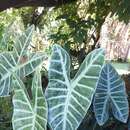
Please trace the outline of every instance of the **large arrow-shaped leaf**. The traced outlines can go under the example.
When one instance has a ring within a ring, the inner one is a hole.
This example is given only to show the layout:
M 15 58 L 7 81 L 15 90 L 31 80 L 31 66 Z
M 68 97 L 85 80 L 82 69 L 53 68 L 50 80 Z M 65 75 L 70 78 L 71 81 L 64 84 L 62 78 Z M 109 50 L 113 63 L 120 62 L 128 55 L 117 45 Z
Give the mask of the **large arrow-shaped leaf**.
M 49 120 L 48 118 L 49 123 L 52 128 L 52 130 L 76 130 L 84 117 L 87 111 L 90 106 L 95 89 L 96 84 L 104 59 L 103 51 L 102 49 L 98 49 L 89 54 L 84 61 L 74 79 L 70 81 L 70 58 L 66 51 L 59 46 L 58 45 L 54 45 L 49 68 L 49 83 L 48 87 L 46 91 L 46 95 L 48 103 L 49 111 Z
M 117 119 L 125 123 L 127 120 L 129 111 L 127 98 L 125 88 L 125 84 L 124 82 L 113 67 L 109 64 L 105 64 L 101 72 L 97 86 L 96 92 L 94 100 L 94 109 L 96 118 L 99 125 L 102 125 L 108 120 L 109 116 L 109 110 L 112 109 L 113 114 L 115 117 Z
M 14 108 L 12 121 L 13 125 L 13 130 L 46 130 L 47 120 L 47 106 L 44 95 L 43 94 L 41 82 L 41 75 L 39 71 L 35 71 L 37 72 L 35 73 L 32 85 L 32 92 L 33 98 L 31 101 L 27 93 L 24 85 L 21 80 L 17 77 L 15 77 L 16 79 L 15 83 L 13 84 L 15 89 L 14 90 L 13 104 Z
M 23 77 L 33 72 L 43 61 L 46 57 L 43 53 L 36 53 L 27 55 L 27 49 L 29 45 L 32 34 L 32 28 L 29 28 L 19 39 L 17 45 L 16 42 L 14 46 L 15 50 L 12 52 L 5 52 L 0 54 L 0 96 L 4 96 L 8 95 L 10 90 L 11 90 L 10 86 L 11 80 L 12 82 L 11 77 L 13 73 L 16 73 L 18 76 Z

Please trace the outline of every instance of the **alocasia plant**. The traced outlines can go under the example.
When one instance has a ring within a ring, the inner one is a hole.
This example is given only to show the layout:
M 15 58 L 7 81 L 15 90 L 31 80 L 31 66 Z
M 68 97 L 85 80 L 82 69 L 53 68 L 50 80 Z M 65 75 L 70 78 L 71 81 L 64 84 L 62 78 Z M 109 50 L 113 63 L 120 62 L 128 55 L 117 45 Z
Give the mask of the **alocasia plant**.
M 35 72 L 32 84 L 32 94 L 33 98 L 31 101 L 23 83 L 22 82 L 19 78 L 19 77 L 16 76 L 14 81 L 13 82 L 14 90 L 13 103 L 14 108 L 13 113 L 12 124 L 13 122 L 13 130 L 46 130 L 47 122 L 47 106 L 45 98 L 42 90 L 41 79 L 41 75 L 39 69 Z
M 85 59 L 75 77 L 71 80 L 70 77 L 70 58 L 66 51 L 58 45 L 54 45 L 50 62 L 49 70 L 49 84 L 46 91 L 46 96 L 48 104 L 49 111 L 48 116 L 48 121 L 50 125 L 52 130 L 76 130 L 87 112 L 87 111 L 91 104 L 94 92 L 95 92 L 96 84 L 97 81 L 100 73 L 100 71 L 104 62 L 104 51 L 101 49 L 97 49 L 90 53 Z
M 10 52 L 6 52 L 0 53 L 0 96 L 7 96 L 12 89 L 10 86 L 12 81 L 12 74 L 14 73 L 18 75 L 16 76 L 22 77 L 22 78 L 31 73 L 41 64 L 46 57 L 44 53 L 38 53 L 40 52 L 34 53 L 28 53 L 28 48 L 30 44 L 32 37 L 33 29 L 34 29 L 32 25 L 31 27 L 26 30 L 21 36 L 16 38 L 14 46 L 14 51 Z
M 113 115 L 119 120 L 126 123 L 128 116 L 128 103 L 126 94 L 125 89 L 125 85 L 123 81 L 114 69 L 110 64 L 104 64 L 104 49 L 96 49 L 86 56 L 85 60 L 81 65 L 77 73 L 73 79 L 70 78 L 70 67 L 71 63 L 70 58 L 68 54 L 62 47 L 58 45 L 54 45 L 52 51 L 48 73 L 49 83 L 47 88 L 45 92 L 46 100 L 42 90 L 41 80 L 41 76 L 39 68 L 46 56 L 43 52 L 37 52 L 33 53 L 28 50 L 32 37 L 33 31 L 33 27 L 29 27 L 21 36 L 16 37 L 14 43 L 14 47 L 13 51 L 0 53 L 0 96 L 7 96 L 13 89 L 13 116 L 12 118 L 13 130 L 46 130 L 47 120 L 52 130 L 77 130 L 77 129 L 85 116 L 92 102 L 94 96 L 94 110 L 97 121 L 99 125 L 103 125 L 107 121 L 109 117 L 109 109 L 112 109 Z M 32 100 L 30 98 L 22 79 L 33 72 L 34 76 L 31 89 L 32 95 Z
M 107 121 L 109 117 L 109 112 L 111 108 L 113 114 L 115 118 L 122 122 L 126 123 L 128 118 L 129 113 L 129 109 L 127 97 L 125 88 L 125 84 L 124 82 L 118 74 L 111 64 L 108 63 L 103 66 L 97 85 L 97 87 L 96 92 L 94 98 L 94 110 L 97 121 L 99 125 L 103 125 Z

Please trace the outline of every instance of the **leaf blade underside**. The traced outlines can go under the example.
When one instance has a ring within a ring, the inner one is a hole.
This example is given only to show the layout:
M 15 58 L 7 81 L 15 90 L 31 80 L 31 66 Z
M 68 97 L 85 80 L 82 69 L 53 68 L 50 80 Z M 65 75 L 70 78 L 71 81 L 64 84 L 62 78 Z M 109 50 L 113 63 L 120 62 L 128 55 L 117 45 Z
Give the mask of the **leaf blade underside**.
M 112 66 L 111 64 L 105 64 L 103 68 L 102 69 L 101 74 L 99 78 L 99 80 L 97 84 L 97 88 L 94 99 L 94 110 L 97 121 L 99 125 L 103 125 L 108 120 L 109 116 L 110 109 L 111 109 L 113 114 L 115 118 L 122 122 L 126 123 L 127 122 L 129 110 L 127 97 L 125 88 L 125 84 L 124 82 L 113 67 Z

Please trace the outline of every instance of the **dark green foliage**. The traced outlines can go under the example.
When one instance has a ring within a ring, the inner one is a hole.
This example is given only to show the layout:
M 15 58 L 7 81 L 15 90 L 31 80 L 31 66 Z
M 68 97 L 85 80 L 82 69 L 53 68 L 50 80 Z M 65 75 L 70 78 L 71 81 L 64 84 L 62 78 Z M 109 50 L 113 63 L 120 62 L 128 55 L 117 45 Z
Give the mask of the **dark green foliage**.
M 129 21 L 130 17 L 130 1 L 128 0 L 98 0 L 86 1 L 82 1 L 78 0 L 78 5 L 76 2 L 62 7 L 54 10 L 56 16 L 55 20 L 64 20 L 64 24 L 58 25 L 57 28 L 58 28 L 56 32 L 51 34 L 50 36 L 50 38 L 55 41 L 53 42 L 60 43 L 64 41 L 64 43 L 68 42 L 69 43 L 78 43 L 80 44 L 86 42 L 87 45 L 89 42 L 89 38 L 95 40 L 95 43 L 98 39 L 100 34 L 100 30 L 102 25 L 104 22 L 106 17 L 111 13 L 111 16 L 116 15 L 118 16 L 119 20 L 124 21 L 127 23 Z M 95 30 L 94 32 L 95 34 L 95 38 L 93 38 L 93 36 L 88 37 L 88 30 L 92 29 L 94 26 Z M 67 30 L 66 31 L 66 26 L 68 26 Z M 82 9 L 82 13 L 81 11 Z
M 12 104 L 11 97 L 3 97 L 5 98 L 0 98 L 0 130 L 12 130 L 12 121 L 11 123 L 12 115 L 12 108 L 13 110 Z
M 67 44 L 74 44 L 81 45 L 83 43 L 87 44 L 86 43 L 88 39 L 88 32 L 95 24 L 94 20 L 90 18 L 86 20 L 82 18 L 78 15 L 78 4 L 75 3 L 65 6 L 62 7 L 55 10 L 53 10 L 61 13 L 57 14 L 55 15 L 57 15 L 55 19 L 57 22 L 61 22 L 61 23 L 58 27 L 57 31 L 56 31 L 49 36 L 49 40 L 50 39 L 55 43 L 59 43 L 64 45 Z

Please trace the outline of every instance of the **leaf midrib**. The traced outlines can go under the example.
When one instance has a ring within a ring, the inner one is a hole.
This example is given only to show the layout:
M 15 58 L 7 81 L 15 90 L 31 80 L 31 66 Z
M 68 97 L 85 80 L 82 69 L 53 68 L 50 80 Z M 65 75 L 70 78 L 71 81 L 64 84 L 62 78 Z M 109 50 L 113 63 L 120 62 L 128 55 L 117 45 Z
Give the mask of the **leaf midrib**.
M 66 130 L 66 122 L 68 109 L 69 101 L 71 96 L 71 92 L 72 90 L 70 84 L 70 82 L 67 76 L 67 73 L 65 69 L 66 62 L 66 58 L 65 59 L 65 63 L 63 62 L 63 58 L 61 52 L 62 51 L 59 51 L 60 59 L 62 66 L 63 74 L 65 78 L 65 81 L 67 86 L 68 92 L 66 96 L 65 106 L 64 110 L 64 114 L 63 118 L 64 116 L 63 123 L 63 130 Z M 64 53 L 66 54 L 65 57 L 66 57 L 66 55 L 69 57 L 66 52 Z M 57 50 L 58 52 L 58 49 Z M 64 51 L 64 50 L 63 49 L 63 51 Z

